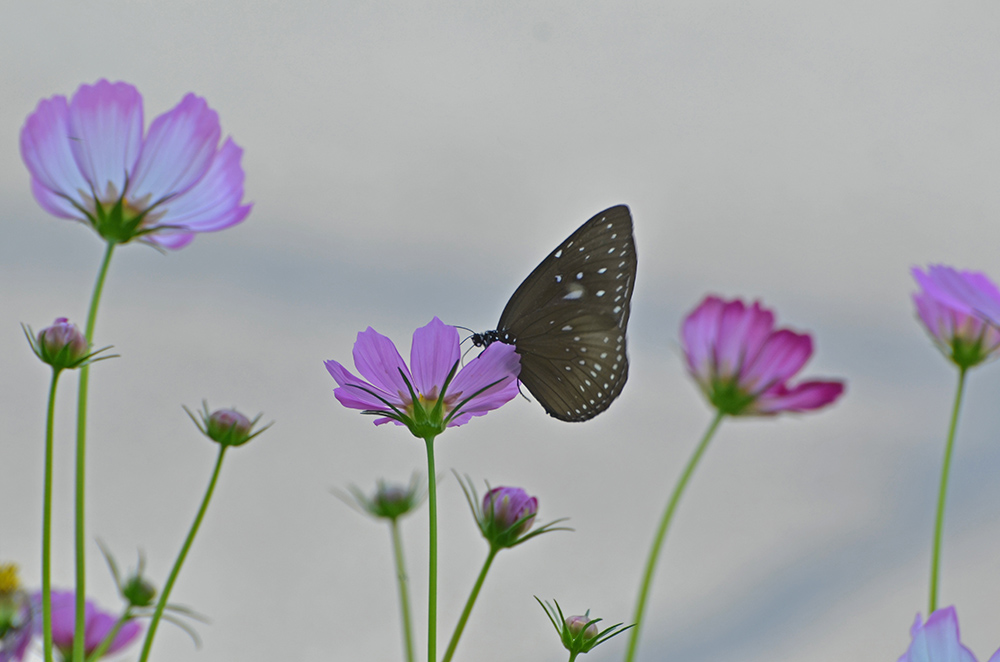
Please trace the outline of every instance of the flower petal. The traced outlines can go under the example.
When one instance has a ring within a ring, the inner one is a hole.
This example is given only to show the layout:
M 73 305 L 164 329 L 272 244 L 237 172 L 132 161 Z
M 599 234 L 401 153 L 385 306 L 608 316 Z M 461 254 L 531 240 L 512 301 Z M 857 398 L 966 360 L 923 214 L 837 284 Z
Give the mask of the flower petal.
M 460 395 L 461 399 L 467 398 L 478 391 L 483 390 L 462 407 L 459 414 L 449 422 L 449 426 L 460 425 L 469 420 L 468 416 L 482 415 L 501 406 L 515 397 L 518 393 L 516 376 L 520 373 L 520 358 L 514 346 L 499 342 L 495 342 L 488 347 L 476 358 L 463 367 L 449 388 L 449 395 Z
M 719 328 L 716 342 L 715 357 L 717 374 L 721 377 L 735 376 L 746 370 L 747 364 L 753 362 L 772 332 L 774 324 L 773 312 L 763 309 L 757 301 L 747 309 L 741 300 L 735 300 L 726 305 L 719 321 Z
M 128 178 L 134 167 L 142 145 L 143 119 L 143 99 L 136 88 L 124 82 L 112 83 L 102 79 L 92 86 L 82 84 L 69 104 L 70 147 L 76 163 L 83 176 L 90 184 L 95 195 L 102 201 L 113 202 L 124 192 Z
M 934 612 L 921 627 L 918 621 L 911 630 L 912 641 L 906 653 L 900 658 L 898 662 L 977 662 L 972 653 L 960 643 L 960 638 L 957 617 L 954 607 L 947 607 Z
M 395 394 L 408 401 L 409 397 L 409 389 L 407 383 L 413 384 L 413 380 L 406 365 L 392 341 L 387 337 L 380 334 L 369 326 L 364 332 L 359 332 L 353 351 L 355 364 L 362 376 L 372 384 L 387 392 Z
M 785 384 L 780 384 L 760 395 L 753 406 L 753 413 L 766 414 L 774 414 L 786 411 L 801 412 L 821 408 L 833 402 L 845 392 L 845 384 L 841 381 L 811 381 L 789 388 Z
M 713 296 L 709 296 L 694 310 L 686 317 L 682 325 L 682 339 L 689 369 L 698 382 L 706 385 L 710 382 L 714 369 L 714 347 L 718 332 L 718 320 L 725 306 L 722 300 Z
M 994 322 L 1000 322 L 1000 289 L 982 273 L 971 271 L 960 271 L 944 265 L 931 265 L 926 275 L 918 268 L 912 268 L 911 273 L 924 291 L 939 302 L 962 312 L 982 316 Z
M 323 363 L 340 387 L 334 390 L 335 398 L 347 407 L 363 410 L 373 409 L 384 410 L 389 409 L 380 397 L 393 404 L 402 408 L 403 404 L 396 393 L 388 393 L 356 377 L 352 373 L 339 363 L 333 360 L 328 360 Z
M 427 325 L 414 331 L 412 343 L 410 364 L 416 389 L 419 393 L 429 398 L 437 398 L 449 374 L 460 359 L 459 335 L 456 328 L 444 324 L 436 315 Z
M 172 109 L 156 118 L 151 125 L 129 185 L 129 200 L 137 201 L 148 199 L 148 205 L 183 193 L 195 185 L 208 171 L 216 154 L 221 132 L 217 113 L 209 107 L 205 100 L 189 93 Z
M 777 384 L 783 384 L 797 373 L 804 365 L 812 354 L 812 340 L 808 334 L 799 334 L 787 329 L 782 329 L 773 333 L 750 364 L 744 367 L 740 380 L 741 387 L 749 393 L 762 392 Z
M 61 217 L 83 219 L 83 215 L 69 201 L 74 201 L 82 206 L 90 186 L 77 165 L 71 149 L 69 122 L 69 104 L 64 96 L 56 96 L 40 101 L 35 111 L 27 119 L 20 135 L 20 145 L 21 155 L 32 177 L 32 189 L 39 204 L 49 212 Z
M 157 221 L 158 225 L 167 225 L 200 232 L 221 230 L 241 222 L 249 213 L 252 205 L 240 205 L 244 192 L 244 173 L 240 163 L 243 150 L 228 137 L 222 147 L 214 157 L 205 175 L 191 188 L 168 201 L 161 207 L 166 213 Z M 150 239 L 169 248 L 177 248 L 160 240 L 170 234 L 155 233 Z

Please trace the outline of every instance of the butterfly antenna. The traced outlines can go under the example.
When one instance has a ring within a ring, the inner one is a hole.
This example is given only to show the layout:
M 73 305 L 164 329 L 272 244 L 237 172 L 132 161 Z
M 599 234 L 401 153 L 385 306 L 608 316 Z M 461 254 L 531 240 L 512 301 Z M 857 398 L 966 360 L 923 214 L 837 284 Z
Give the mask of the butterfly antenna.
M 467 354 L 475 348 L 475 346 L 473 345 L 466 349 L 463 353 L 461 359 L 462 366 L 464 367 L 465 363 L 465 358 Z
M 470 335 L 461 340 L 461 344 L 463 344 L 471 338 L 476 332 L 466 327 L 458 325 L 452 325 L 457 329 L 461 329 L 467 331 Z

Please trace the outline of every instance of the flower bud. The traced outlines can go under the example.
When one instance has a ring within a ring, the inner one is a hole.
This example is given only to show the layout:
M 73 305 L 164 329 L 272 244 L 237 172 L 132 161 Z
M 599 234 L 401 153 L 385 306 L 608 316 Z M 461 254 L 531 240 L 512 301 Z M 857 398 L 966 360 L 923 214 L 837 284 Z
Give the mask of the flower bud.
M 596 637 L 598 633 L 598 628 L 596 622 L 592 619 L 585 615 L 576 615 L 565 618 L 566 630 L 575 638 L 579 636 L 582 631 L 583 639 L 586 640 Z
M 214 441 L 225 446 L 241 446 L 268 428 L 270 424 L 253 433 L 253 428 L 259 419 L 260 415 L 251 420 L 234 409 L 219 409 L 209 414 L 207 402 L 203 402 L 203 410 L 199 412 L 200 421 L 192 412 L 185 407 L 185 410 L 195 423 L 201 432 Z
M 79 367 L 89 356 L 89 346 L 86 339 L 75 324 L 69 323 L 68 318 L 60 317 L 50 326 L 42 330 L 38 335 L 33 344 L 33 348 L 41 360 L 59 370 Z
M 247 441 L 252 425 L 248 418 L 234 409 L 218 409 L 210 415 L 206 424 L 208 436 L 219 443 L 237 446 Z
M 426 496 L 422 488 L 419 474 L 414 474 L 408 485 L 392 484 L 380 479 L 377 484 L 374 494 L 370 497 L 353 485 L 349 485 L 346 493 L 334 488 L 333 493 L 350 506 L 363 514 L 367 514 L 379 519 L 386 519 L 394 521 L 416 509 Z
M 482 505 L 482 518 L 481 527 L 488 540 L 497 547 L 511 547 L 532 527 L 538 507 L 537 498 L 529 496 L 523 489 L 512 487 L 497 487 L 488 491 L 484 497 Z
M 483 504 L 483 511 L 494 523 L 498 530 L 505 531 L 516 527 L 515 535 L 521 535 L 531 528 L 537 509 L 537 499 L 528 495 L 523 489 L 514 487 L 499 487 L 491 489 L 484 497 Z
M 622 622 L 599 631 L 598 623 L 603 619 L 590 617 L 589 609 L 585 614 L 565 617 L 558 602 L 554 600 L 554 606 L 542 601 L 536 596 L 536 600 L 545 612 L 554 628 L 558 634 L 563 645 L 571 654 L 570 660 L 574 659 L 580 654 L 587 653 L 598 645 L 619 634 L 635 626 L 634 624 L 622 628 Z
M 155 586 L 150 582 L 137 573 L 127 579 L 121 588 L 122 594 L 131 606 L 138 607 L 146 607 L 151 605 L 157 593 Z

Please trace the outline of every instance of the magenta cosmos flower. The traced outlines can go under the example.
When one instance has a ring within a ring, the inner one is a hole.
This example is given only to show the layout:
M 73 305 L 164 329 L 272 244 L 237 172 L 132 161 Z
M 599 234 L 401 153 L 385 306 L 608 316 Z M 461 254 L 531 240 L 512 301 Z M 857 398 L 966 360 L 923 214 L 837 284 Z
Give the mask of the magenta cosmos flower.
M 919 318 L 942 353 L 963 370 L 1000 355 L 1000 331 L 995 324 L 985 320 L 1000 320 L 1000 290 L 982 273 L 970 271 L 959 271 L 947 266 L 929 266 L 927 273 L 915 267 L 910 271 L 922 290 L 913 295 Z
M 51 591 L 53 643 L 62 652 L 64 659 L 69 660 L 72 655 L 75 619 L 75 595 L 73 591 Z M 85 604 L 85 640 L 84 644 L 85 652 L 88 657 L 100 646 L 106 636 L 111 632 L 118 620 L 118 616 L 101 609 L 88 599 Z M 142 627 L 138 622 L 131 620 L 124 623 L 105 653 L 110 655 L 128 646 L 141 633 Z M 41 614 L 41 592 L 33 594 L 32 599 L 37 606 L 37 611 Z M 35 620 L 38 633 L 41 633 L 41 618 Z
M 931 614 L 926 623 L 922 623 L 920 614 L 917 615 L 911 630 L 911 643 L 906 652 L 899 658 L 898 662 L 976 662 L 975 655 L 960 642 L 959 627 L 955 608 L 952 606 L 935 611 Z M 1000 662 L 1000 649 L 987 661 L 990 662 Z
M 390 339 L 369 328 L 359 334 L 353 350 L 354 362 L 363 379 L 357 377 L 337 361 L 329 360 L 324 363 L 339 386 L 333 393 L 343 406 L 382 416 L 374 422 L 378 425 L 392 420 L 400 425 L 407 425 L 415 435 L 422 438 L 438 434 L 447 427 L 458 426 L 501 406 L 518 394 L 517 377 L 521 366 L 513 345 L 495 343 L 459 370 L 460 345 L 458 330 L 445 324 L 435 317 L 430 323 L 414 331 L 411 349 L 411 372 Z
M 843 381 L 812 381 L 790 386 L 787 382 L 801 369 L 812 354 L 812 340 L 808 334 L 799 334 L 787 329 L 774 329 L 774 313 L 757 303 L 748 307 L 739 299 L 728 302 L 710 295 L 683 321 L 682 340 L 689 370 L 711 403 L 724 415 L 770 415 L 785 411 L 808 411 L 828 405 L 842 394 L 845 387 Z
M 87 223 L 109 242 L 124 243 L 133 239 L 176 250 L 190 243 L 196 233 L 225 229 L 244 220 L 252 205 L 242 205 L 244 174 L 240 164 L 242 150 L 228 137 L 220 147 L 221 130 L 217 113 L 201 98 L 188 93 L 175 108 L 155 118 L 144 136 L 143 98 L 131 84 L 101 80 L 93 85 L 81 85 L 69 101 L 60 94 L 41 101 L 26 121 L 20 136 L 21 155 L 30 172 L 33 195 L 43 208 L 54 215 Z

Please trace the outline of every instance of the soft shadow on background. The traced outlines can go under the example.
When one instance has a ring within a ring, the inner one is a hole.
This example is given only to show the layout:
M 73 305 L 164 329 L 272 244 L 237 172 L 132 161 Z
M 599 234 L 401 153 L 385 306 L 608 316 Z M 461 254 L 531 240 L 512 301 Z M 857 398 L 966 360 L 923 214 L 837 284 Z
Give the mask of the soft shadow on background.
M 560 424 L 523 399 L 438 439 L 438 467 L 536 493 L 544 520 L 569 515 L 575 533 L 555 533 L 499 556 L 457 655 L 478 662 L 565 658 L 532 594 L 615 621 L 628 620 L 654 522 L 710 413 L 684 372 L 677 341 L 679 321 L 707 293 L 763 299 L 791 327 L 814 332 L 817 352 L 806 374 L 848 379 L 846 399 L 817 415 L 725 423 L 686 494 L 661 561 L 640 658 L 644 660 L 810 662 L 895 659 L 905 650 L 914 613 L 924 610 L 936 483 L 955 376 L 913 319 L 909 266 L 942 262 L 999 276 L 1000 204 L 1000 7 L 922 2 L 765 3 L 710 2 L 514 2 L 491 8 L 454 2 L 390 9 L 362 2 L 163 2 L 89 1 L 16 3 L 0 25 L 0 187 L 4 240 L 0 244 L 0 504 L 0 559 L 21 563 L 26 583 L 37 584 L 44 402 L 48 373 L 29 352 L 18 323 L 42 327 L 63 314 L 81 322 L 103 246 L 83 225 L 48 217 L 32 200 L 16 143 L 21 126 L 39 99 L 103 78 L 133 82 L 145 95 L 147 123 L 190 91 L 206 97 L 244 152 L 247 198 L 256 204 L 246 223 L 166 256 L 140 245 L 121 248 L 112 265 L 96 336 L 123 356 L 92 371 L 89 528 L 126 564 L 146 549 L 151 575 L 162 582 L 200 499 L 216 450 L 195 431 L 180 405 L 235 406 L 277 421 L 273 429 L 229 457 L 213 504 L 172 597 L 211 616 L 200 652 L 177 629 L 161 628 L 155 660 L 394 660 L 401 652 L 387 532 L 328 495 L 329 487 L 405 479 L 424 464 L 422 443 L 398 428 L 382 427 L 336 403 L 323 359 L 348 360 L 355 334 L 370 324 L 408 350 L 409 335 L 433 316 L 477 329 L 492 328 L 513 289 L 554 246 L 596 211 L 621 202 L 633 208 L 639 266 L 629 339 L 632 378 L 610 411 L 585 424 Z M 943 564 L 942 603 L 958 605 L 964 642 L 983 659 L 997 648 L 1000 523 L 999 367 L 973 372 L 955 457 Z M 441 637 L 447 637 L 486 552 L 453 477 L 441 485 Z M 75 379 L 66 379 L 59 405 L 55 584 L 71 585 L 71 454 Z M 426 510 L 404 523 L 418 624 L 424 616 Z M 118 605 L 96 545 L 90 545 L 89 588 L 106 607 Z M 591 662 L 621 658 L 624 636 L 590 654 Z

